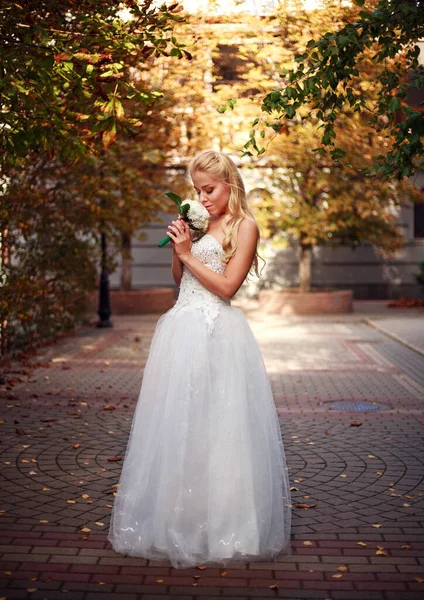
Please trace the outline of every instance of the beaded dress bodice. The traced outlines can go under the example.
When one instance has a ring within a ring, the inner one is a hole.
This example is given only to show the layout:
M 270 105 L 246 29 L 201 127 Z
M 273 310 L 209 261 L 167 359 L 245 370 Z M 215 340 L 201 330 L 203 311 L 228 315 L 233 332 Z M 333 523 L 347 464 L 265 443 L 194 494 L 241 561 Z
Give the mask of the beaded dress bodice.
M 178 299 L 173 310 L 178 310 L 183 307 L 188 305 L 202 311 L 210 334 L 214 327 L 214 322 L 219 313 L 220 309 L 222 305 L 230 305 L 231 302 L 224 299 L 218 295 L 206 289 L 187 267 L 183 266 L 183 272 Z M 197 258 L 206 266 L 217 273 L 224 274 L 226 266 L 223 259 L 224 257 L 224 251 L 220 243 L 211 234 L 206 234 L 199 240 L 193 243 L 191 249 L 191 254 Z

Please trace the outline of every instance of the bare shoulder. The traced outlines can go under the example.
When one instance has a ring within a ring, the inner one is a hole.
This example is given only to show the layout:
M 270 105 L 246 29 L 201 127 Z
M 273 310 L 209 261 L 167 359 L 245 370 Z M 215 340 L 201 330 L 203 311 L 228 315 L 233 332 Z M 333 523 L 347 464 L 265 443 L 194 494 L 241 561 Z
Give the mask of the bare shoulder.
M 247 217 L 241 221 L 239 228 L 239 235 L 246 239 L 252 239 L 256 242 L 259 237 L 259 228 L 255 220 L 251 218 Z

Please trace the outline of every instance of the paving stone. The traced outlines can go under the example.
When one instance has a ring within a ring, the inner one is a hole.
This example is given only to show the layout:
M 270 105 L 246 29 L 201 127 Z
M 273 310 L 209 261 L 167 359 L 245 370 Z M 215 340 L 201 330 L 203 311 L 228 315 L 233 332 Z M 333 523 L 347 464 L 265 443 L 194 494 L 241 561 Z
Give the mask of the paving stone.
M 3 515 L 2 522 L 1 569 L 13 572 L 6 580 L 7 598 L 26 598 L 25 587 L 10 587 L 14 581 L 26 585 L 32 573 L 53 576 L 52 584 L 70 590 L 59 595 L 67 600 L 151 600 L 155 597 L 182 600 L 217 597 L 314 599 L 351 600 L 415 600 L 420 592 L 414 580 L 424 569 L 423 499 L 424 452 L 422 418 L 424 391 L 424 357 L 381 332 L 354 317 L 299 318 L 294 321 L 275 315 L 267 315 L 249 311 L 250 324 L 262 348 L 281 424 L 291 482 L 299 491 L 293 491 L 292 554 L 273 562 L 228 565 L 225 583 L 218 568 L 211 566 L 198 587 L 192 587 L 194 569 L 173 569 L 168 561 L 154 561 L 116 554 L 106 538 L 110 520 L 111 486 L 118 482 L 121 466 L 106 459 L 124 453 L 151 338 L 158 316 L 115 317 L 115 329 L 107 331 L 86 327 L 55 345 L 42 347 L 33 361 L 50 363 L 49 368 L 38 368 L 13 386 L 13 398 L 5 402 L 0 470 Z M 373 402 L 384 405 L 385 411 L 345 412 L 334 409 L 333 402 L 342 400 L 352 403 Z M 30 597 L 58 600 L 58 589 L 47 586 Z M 350 568 L 341 581 L 330 578 L 338 566 L 345 564 Z M 14 419 L 31 433 L 23 439 L 16 438 Z M 305 502 L 318 504 L 316 509 L 302 510 L 295 505 Z M 153 584 L 159 570 L 169 585 Z M 390 556 L 376 557 L 377 544 L 383 546 Z M 102 411 L 105 403 L 114 403 L 115 411 Z M 50 423 L 40 421 L 51 416 L 53 409 L 57 420 Z M 59 354 L 68 368 L 52 360 Z M 91 529 L 84 541 L 81 528 Z M 268 588 L 273 582 L 281 585 L 276 591 Z M 142 340 L 134 346 L 135 334 Z M 81 496 L 88 493 L 90 505 Z M 357 545 L 358 540 L 367 544 L 364 548 Z M 37 463 L 21 463 L 36 458 Z M 410 543 L 411 550 L 400 549 Z

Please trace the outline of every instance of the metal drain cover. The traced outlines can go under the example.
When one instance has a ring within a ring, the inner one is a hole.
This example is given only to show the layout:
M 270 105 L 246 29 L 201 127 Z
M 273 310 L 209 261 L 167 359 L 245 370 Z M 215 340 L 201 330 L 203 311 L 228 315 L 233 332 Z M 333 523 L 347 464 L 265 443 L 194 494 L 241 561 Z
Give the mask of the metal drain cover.
M 390 410 L 390 406 L 383 404 L 374 402 L 358 401 L 336 401 L 331 403 L 330 409 L 348 412 L 362 412 L 375 411 Z

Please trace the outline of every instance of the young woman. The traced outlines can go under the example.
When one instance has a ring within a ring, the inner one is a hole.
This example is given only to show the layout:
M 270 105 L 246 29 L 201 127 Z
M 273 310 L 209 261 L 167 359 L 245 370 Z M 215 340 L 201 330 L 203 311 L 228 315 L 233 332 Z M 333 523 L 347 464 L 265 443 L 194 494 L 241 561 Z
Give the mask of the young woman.
M 259 347 L 242 311 L 229 302 L 253 267 L 257 272 L 258 227 L 247 205 L 243 181 L 234 162 L 225 154 L 208 150 L 191 160 L 189 171 L 199 198 L 210 214 L 210 223 L 206 236 L 192 244 L 189 227 L 181 218 L 173 221 L 167 230 L 173 245 L 172 274 L 181 291 L 175 306 L 159 319 L 154 334 L 128 442 L 108 537 L 114 549 L 121 553 L 155 559 L 169 559 L 174 567 L 186 567 L 208 563 L 248 562 L 275 559 L 280 554 L 290 554 L 291 504 L 285 454 L 272 392 Z

